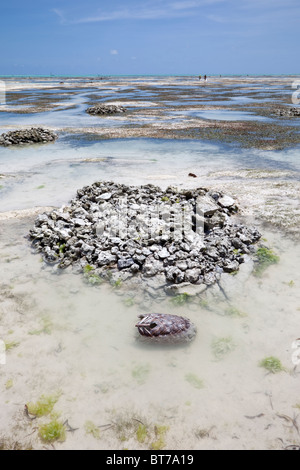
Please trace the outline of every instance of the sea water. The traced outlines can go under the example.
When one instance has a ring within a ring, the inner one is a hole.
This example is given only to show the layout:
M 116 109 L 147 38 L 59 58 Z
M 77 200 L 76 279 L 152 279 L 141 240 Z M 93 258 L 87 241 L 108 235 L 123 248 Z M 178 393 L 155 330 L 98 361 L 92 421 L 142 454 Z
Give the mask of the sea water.
M 33 252 L 27 236 L 34 222 L 34 216 L 15 218 L 11 212 L 0 220 L 0 340 L 8 344 L 5 365 L 0 365 L 1 412 L 0 435 L 13 436 L 24 444 L 31 439 L 35 448 L 42 448 L 43 444 L 38 437 L 39 420 L 31 422 L 22 416 L 25 403 L 37 401 L 42 395 L 58 397 L 54 410 L 63 422 L 67 421 L 76 431 L 67 433 L 67 440 L 58 448 L 109 449 L 137 448 L 182 449 L 278 448 L 297 442 L 298 436 L 296 427 L 287 428 L 283 415 L 293 417 L 299 404 L 299 373 L 293 361 L 293 342 L 299 337 L 300 281 L 300 246 L 292 240 L 257 223 L 266 243 L 280 258 L 279 263 L 269 267 L 261 277 L 255 277 L 245 264 L 237 276 L 227 276 L 227 299 L 217 287 L 209 289 L 207 294 L 177 306 L 167 296 L 161 303 L 154 299 L 153 310 L 187 316 L 197 326 L 197 335 L 193 342 L 179 346 L 165 346 L 144 344 L 139 341 L 135 325 L 139 314 L 146 312 L 136 302 L 139 292 L 105 283 L 95 287 L 86 281 L 82 273 L 76 274 L 70 269 L 60 272 L 56 267 L 46 265 L 39 254 Z M 277 171 L 285 173 L 280 182 L 299 179 L 299 149 L 276 151 L 248 150 L 198 141 L 180 141 L 141 139 L 102 141 L 86 136 L 61 135 L 57 142 L 45 145 L 4 148 L 0 150 L 0 212 L 31 208 L 37 206 L 60 206 L 69 202 L 79 188 L 99 180 L 113 180 L 120 183 L 136 185 L 150 183 L 165 187 L 170 184 L 183 188 L 208 184 L 211 176 L 222 170 L 235 175 L 238 170 Z M 277 374 L 269 374 L 259 363 L 270 355 L 281 360 L 283 370 Z M 147 430 L 143 441 L 138 431 L 140 423 Z M 199 176 L 196 180 L 187 176 L 191 170 Z M 233 190 L 236 176 L 231 178 Z

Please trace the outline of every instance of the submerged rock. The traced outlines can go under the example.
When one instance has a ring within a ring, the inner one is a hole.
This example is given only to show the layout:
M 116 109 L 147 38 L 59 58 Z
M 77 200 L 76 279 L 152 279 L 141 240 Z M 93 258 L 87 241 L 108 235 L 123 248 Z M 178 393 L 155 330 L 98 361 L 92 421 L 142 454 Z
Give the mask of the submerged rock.
M 41 128 L 33 128 L 29 129 L 12 131 L 5 133 L 0 136 L 0 145 L 5 146 L 17 145 L 28 144 L 43 143 L 52 142 L 56 140 L 57 136 L 56 134 L 49 130 Z
M 144 314 L 139 315 L 140 321 L 135 325 L 138 329 L 139 334 L 145 339 L 162 342 L 172 342 L 170 343 L 190 341 L 195 337 L 197 330 L 194 324 L 188 319 L 181 316 L 167 314 L 152 313 L 144 315 Z

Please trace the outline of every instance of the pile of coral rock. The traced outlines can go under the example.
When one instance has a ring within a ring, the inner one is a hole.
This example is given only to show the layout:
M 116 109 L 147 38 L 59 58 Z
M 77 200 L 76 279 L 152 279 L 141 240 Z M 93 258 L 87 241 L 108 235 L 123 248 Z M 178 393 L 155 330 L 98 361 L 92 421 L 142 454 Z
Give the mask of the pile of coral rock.
M 86 112 L 89 114 L 94 115 L 108 115 L 126 112 L 126 108 L 120 105 L 97 104 L 96 104 L 94 106 L 87 108 Z
M 277 114 L 280 116 L 291 117 L 296 117 L 300 116 L 300 108 L 292 107 L 293 108 L 286 109 L 282 109 L 278 110 Z
M 52 142 L 56 140 L 57 136 L 56 134 L 49 130 L 38 127 L 39 128 L 34 128 L 22 130 L 17 130 L 6 133 L 0 135 L 0 145 L 4 146 L 19 145 L 26 144 L 43 143 Z
M 164 191 L 159 187 L 148 185 L 138 187 L 108 182 L 98 182 L 77 191 L 76 197 L 66 206 L 38 216 L 29 236 L 36 251 L 41 253 L 45 262 L 64 268 L 71 266 L 83 272 L 92 272 L 94 277 L 104 278 L 113 283 L 121 282 L 138 278 L 141 283 L 151 281 L 153 286 L 157 283 L 165 288 L 174 285 L 194 284 L 206 287 L 215 283 L 223 272 L 230 273 L 237 272 L 246 255 L 251 254 L 255 249 L 254 244 L 262 237 L 256 228 L 251 228 L 236 222 L 238 209 L 234 200 L 229 196 L 203 188 L 191 190 L 179 190 L 171 186 Z

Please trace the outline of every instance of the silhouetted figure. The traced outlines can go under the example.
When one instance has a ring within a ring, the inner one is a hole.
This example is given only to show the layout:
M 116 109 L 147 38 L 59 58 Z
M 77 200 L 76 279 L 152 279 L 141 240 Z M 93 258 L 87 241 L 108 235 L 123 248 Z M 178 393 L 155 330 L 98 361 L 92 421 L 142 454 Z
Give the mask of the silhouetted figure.
M 204 80 L 206 83 L 207 80 L 207 76 L 205 74 L 204 76 Z

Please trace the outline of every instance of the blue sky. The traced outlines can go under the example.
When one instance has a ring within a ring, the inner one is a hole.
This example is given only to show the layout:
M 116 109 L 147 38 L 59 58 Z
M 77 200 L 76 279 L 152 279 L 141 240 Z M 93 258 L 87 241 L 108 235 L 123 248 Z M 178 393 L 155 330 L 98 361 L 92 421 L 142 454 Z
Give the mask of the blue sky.
M 107 74 L 227 74 L 231 73 L 250 74 L 288 74 L 299 73 L 299 44 L 300 0 L 101 0 L 11 0 L 2 3 L 1 10 L 0 48 L 1 52 L 0 75 L 15 74 L 47 75 L 51 73 L 64 75 Z

